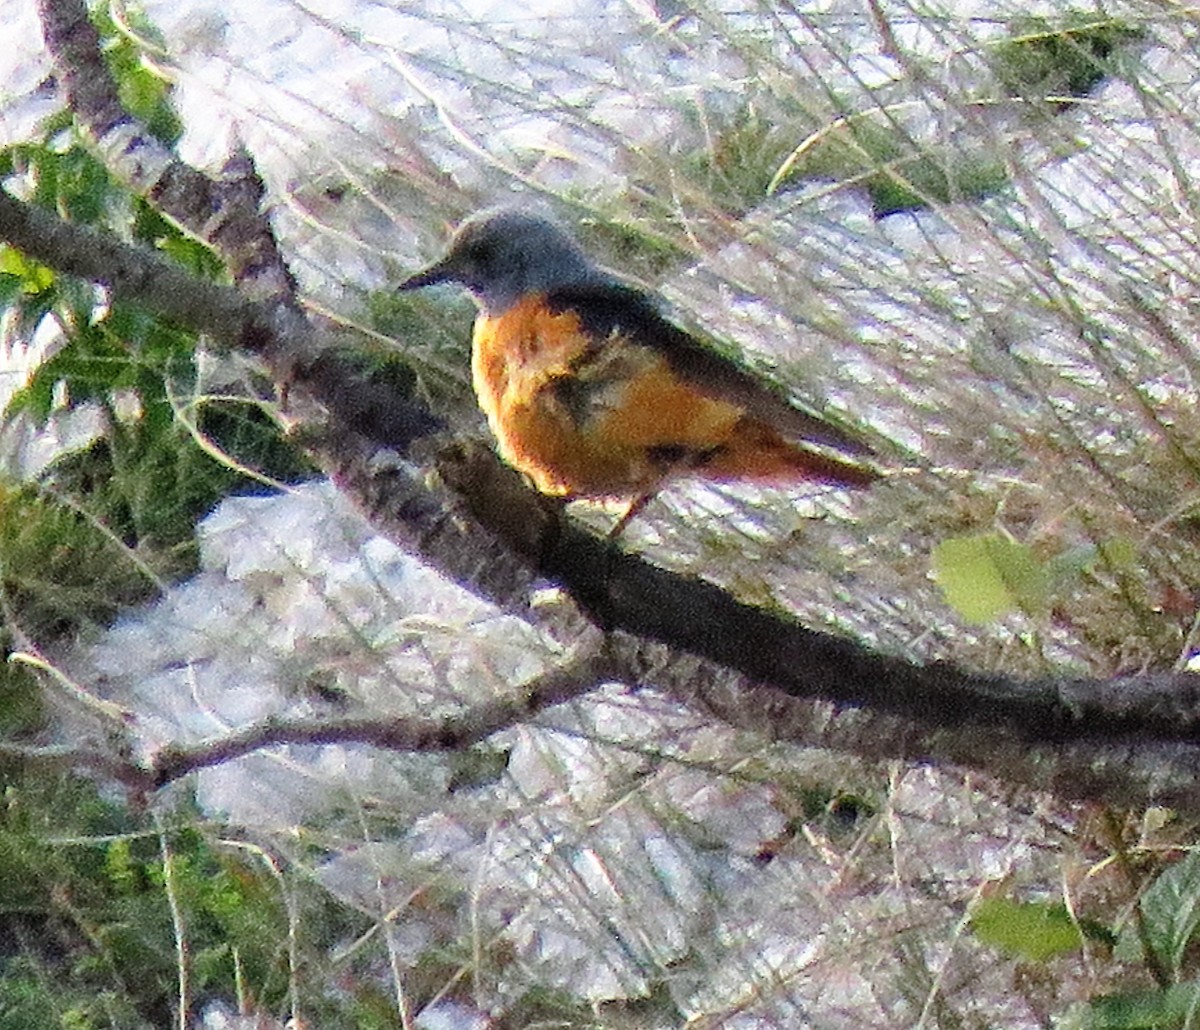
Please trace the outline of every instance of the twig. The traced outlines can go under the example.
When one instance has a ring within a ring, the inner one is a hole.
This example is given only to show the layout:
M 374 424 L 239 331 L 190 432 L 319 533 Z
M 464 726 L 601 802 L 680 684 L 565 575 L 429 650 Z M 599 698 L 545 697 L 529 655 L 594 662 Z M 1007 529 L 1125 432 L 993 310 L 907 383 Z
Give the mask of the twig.
M 547 707 L 581 696 L 605 681 L 619 677 L 619 667 L 607 650 L 594 652 L 547 673 L 528 684 L 519 695 L 474 705 L 461 713 L 441 718 L 410 718 L 342 720 L 332 722 L 327 719 L 268 720 L 232 734 L 191 746 L 173 745 L 163 748 L 150 763 L 150 779 L 157 788 L 200 769 L 220 764 L 264 748 L 288 744 L 367 744 L 388 750 L 408 752 L 435 752 L 461 750 L 491 735 L 527 719 Z

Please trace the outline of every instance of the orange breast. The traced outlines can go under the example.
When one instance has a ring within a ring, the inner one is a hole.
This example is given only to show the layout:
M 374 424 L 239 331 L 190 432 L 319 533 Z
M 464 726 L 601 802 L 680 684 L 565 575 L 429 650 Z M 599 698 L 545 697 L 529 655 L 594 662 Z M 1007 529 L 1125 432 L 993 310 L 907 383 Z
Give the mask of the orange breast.
M 525 298 L 502 315 L 476 319 L 473 344 L 473 381 L 478 400 L 498 441 L 502 457 L 531 478 L 539 490 L 549 494 L 594 497 L 627 497 L 654 489 L 670 467 L 663 449 L 707 450 L 725 443 L 741 415 L 740 408 L 702 396 L 677 379 L 661 356 L 615 335 L 602 341 L 587 337 L 573 312 L 552 313 L 540 295 Z

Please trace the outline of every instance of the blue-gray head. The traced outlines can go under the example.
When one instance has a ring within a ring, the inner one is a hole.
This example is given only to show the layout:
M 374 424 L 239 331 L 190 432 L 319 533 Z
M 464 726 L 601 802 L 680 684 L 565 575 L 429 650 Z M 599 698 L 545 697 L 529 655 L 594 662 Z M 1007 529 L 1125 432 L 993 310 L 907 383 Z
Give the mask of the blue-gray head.
M 453 237 L 444 257 L 401 283 L 398 288 L 405 290 L 446 282 L 457 282 L 469 290 L 483 311 L 491 315 L 503 313 L 525 294 L 569 286 L 612 281 L 610 277 L 594 266 L 575 242 L 563 229 L 547 219 L 518 209 L 496 208 L 479 212 L 463 222 Z

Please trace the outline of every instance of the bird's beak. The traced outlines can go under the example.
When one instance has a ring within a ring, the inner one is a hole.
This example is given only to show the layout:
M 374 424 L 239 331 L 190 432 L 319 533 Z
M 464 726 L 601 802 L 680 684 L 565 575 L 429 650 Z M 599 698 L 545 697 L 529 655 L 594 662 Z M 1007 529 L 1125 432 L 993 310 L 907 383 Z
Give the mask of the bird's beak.
M 397 286 L 397 290 L 413 290 L 436 284 L 453 281 L 457 278 L 458 270 L 447 257 L 414 274 L 403 281 Z

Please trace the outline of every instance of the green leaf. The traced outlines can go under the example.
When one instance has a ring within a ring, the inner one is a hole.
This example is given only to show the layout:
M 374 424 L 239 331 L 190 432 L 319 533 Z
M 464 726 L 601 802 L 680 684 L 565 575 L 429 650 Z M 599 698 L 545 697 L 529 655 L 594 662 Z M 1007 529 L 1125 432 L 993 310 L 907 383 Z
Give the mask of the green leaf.
M 1043 962 L 1053 957 L 1077 951 L 1082 947 L 1084 936 L 1062 904 L 1026 903 L 998 897 L 983 900 L 971 914 L 971 929 L 980 940 L 1016 957 L 1036 962 Z
M 1174 985 L 1165 989 L 1094 998 L 1090 1003 L 1083 1024 L 1088 1030 L 1172 1030 L 1195 1025 L 1200 1011 L 1200 983 L 1191 982 Z
M 935 547 L 932 557 L 933 574 L 948 604 L 966 620 L 975 623 L 986 623 L 1010 612 L 1021 611 L 1032 614 L 1045 610 L 1050 580 L 1044 566 L 1029 548 L 999 533 L 986 533 L 973 536 L 950 538 Z
M 55 275 L 51 269 L 27 257 L 12 247 L 0 245 L 0 276 L 14 279 L 21 293 L 36 294 L 48 289 L 55 282 Z
M 1178 974 L 1186 951 L 1200 925 L 1200 852 L 1192 851 L 1160 875 L 1144 894 L 1140 903 L 1146 933 L 1150 946 L 1156 950 L 1159 958 L 1173 973 Z M 1130 928 L 1122 937 L 1117 954 L 1136 954 L 1140 957 L 1141 946 Z

